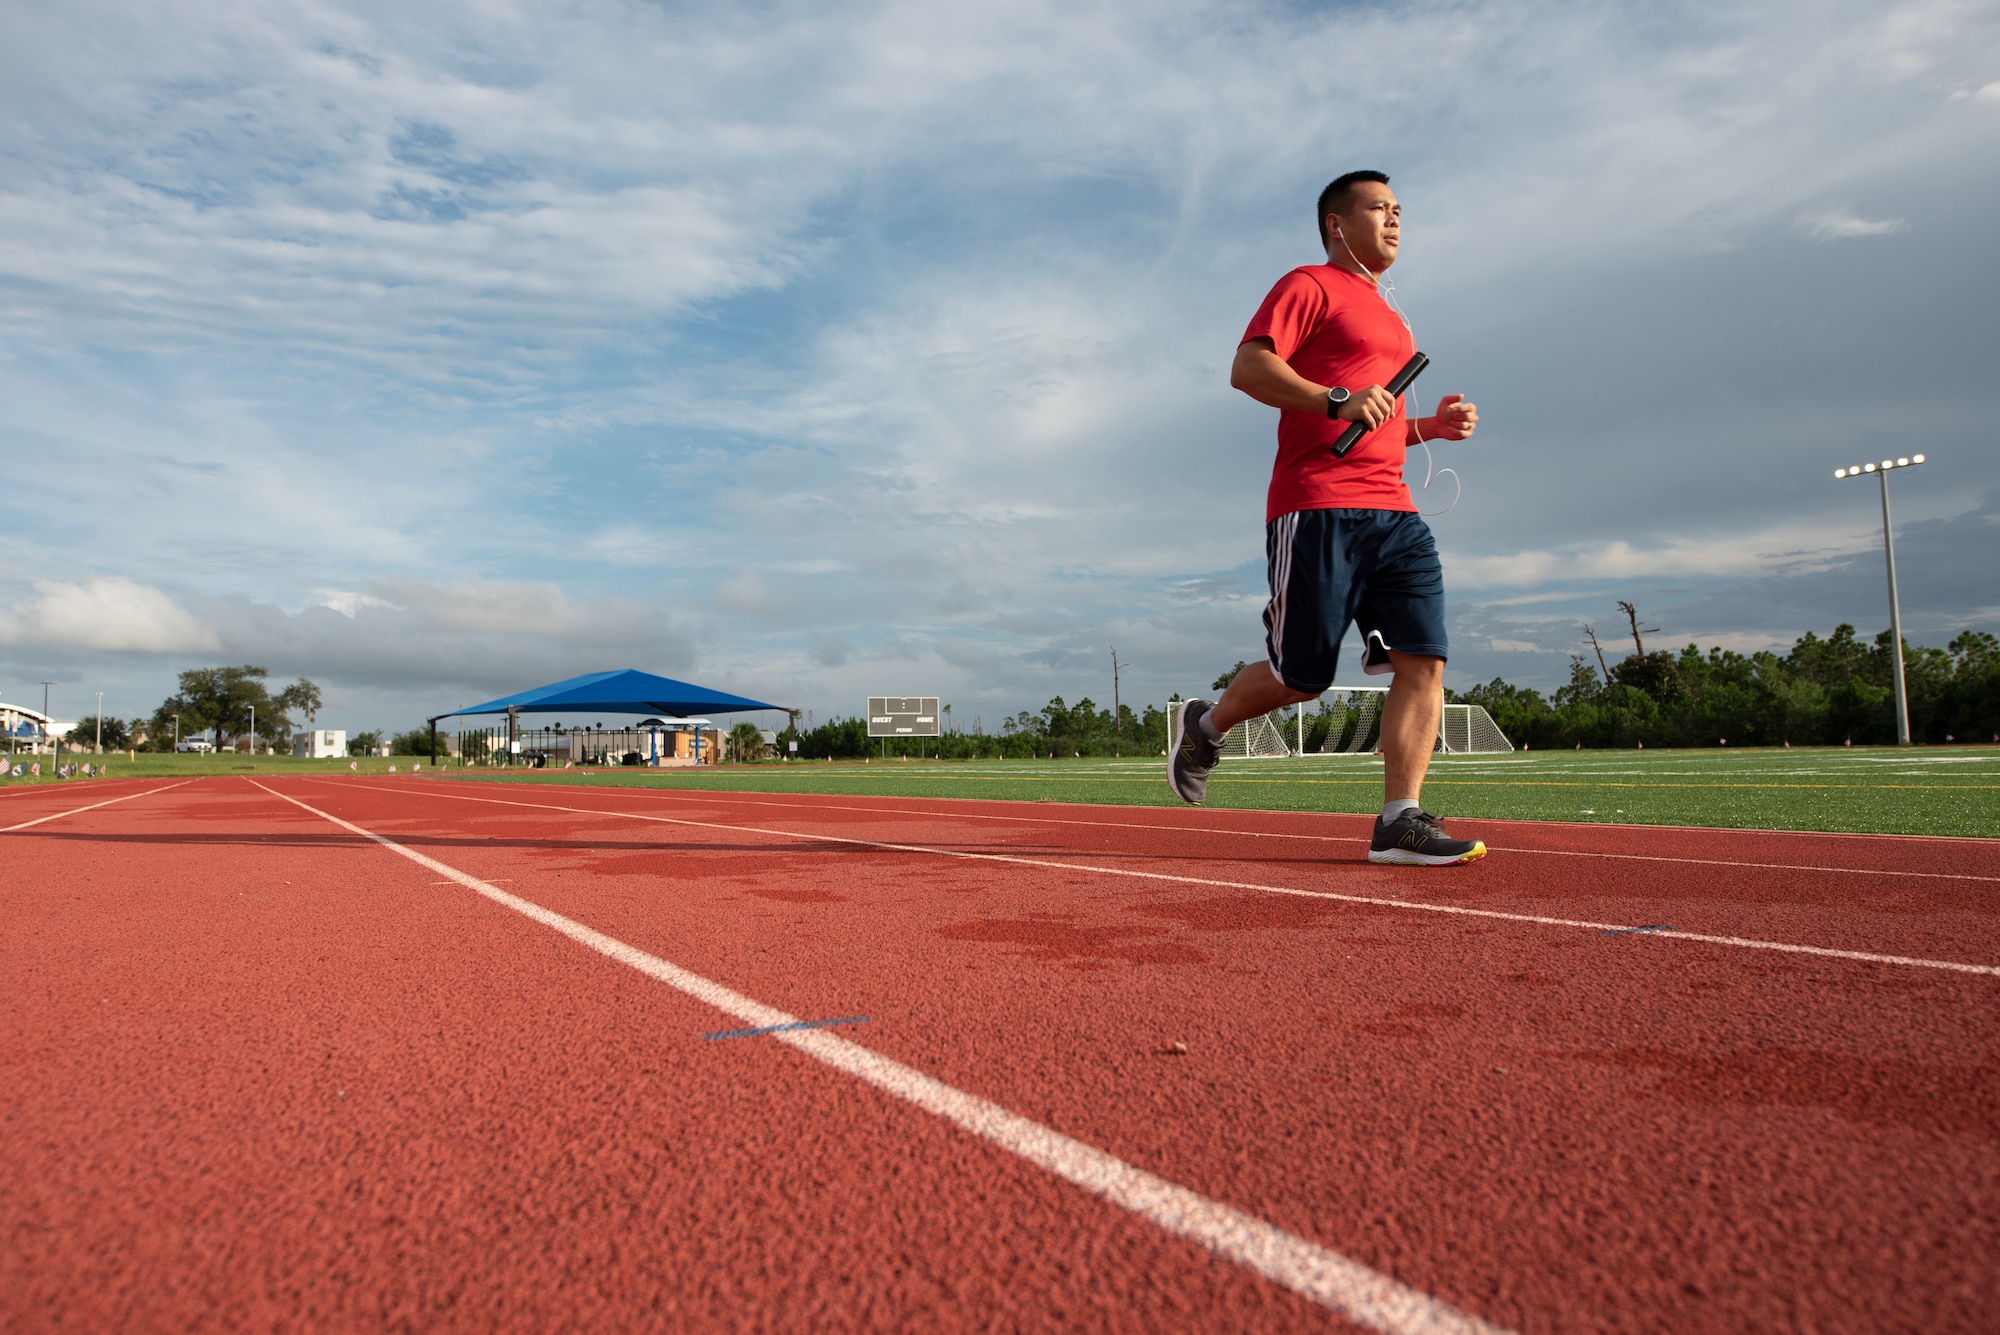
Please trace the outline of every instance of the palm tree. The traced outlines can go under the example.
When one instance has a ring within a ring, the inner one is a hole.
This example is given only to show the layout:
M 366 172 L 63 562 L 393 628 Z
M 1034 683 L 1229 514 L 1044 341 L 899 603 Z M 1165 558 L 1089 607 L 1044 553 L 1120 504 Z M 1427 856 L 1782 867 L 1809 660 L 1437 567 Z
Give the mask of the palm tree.
M 728 734 L 728 754 L 732 760 L 747 763 L 761 759 L 765 748 L 761 730 L 752 721 L 738 722 Z

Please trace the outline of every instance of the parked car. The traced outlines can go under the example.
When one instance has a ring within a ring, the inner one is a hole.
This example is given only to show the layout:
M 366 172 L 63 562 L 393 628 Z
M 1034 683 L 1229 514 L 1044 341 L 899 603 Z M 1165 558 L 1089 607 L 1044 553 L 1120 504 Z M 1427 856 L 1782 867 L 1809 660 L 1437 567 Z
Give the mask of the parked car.
M 177 752 L 190 753 L 210 753 L 216 750 L 212 742 L 200 739 L 192 739 L 179 742 L 176 747 Z

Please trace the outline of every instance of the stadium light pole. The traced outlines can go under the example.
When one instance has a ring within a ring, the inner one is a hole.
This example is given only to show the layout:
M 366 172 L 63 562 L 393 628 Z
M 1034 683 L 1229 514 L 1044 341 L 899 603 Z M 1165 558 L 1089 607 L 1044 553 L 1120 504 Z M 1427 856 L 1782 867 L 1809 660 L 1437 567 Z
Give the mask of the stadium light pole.
M 1899 600 L 1893 544 L 1887 475 L 1894 469 L 1918 466 L 1926 461 L 1925 455 L 1919 454 L 1835 470 L 1835 479 L 1840 480 L 1871 474 L 1878 476 L 1882 512 L 1887 580 L 1891 621 L 1893 683 L 1898 745 L 1906 746 L 1911 744 L 1900 618 Z
M 94 746 L 95 754 L 102 755 L 102 691 L 95 692 L 97 705 Z
M 49 714 L 50 694 L 50 688 L 57 683 L 42 681 L 44 688 L 44 707 L 41 728 L 43 738 L 51 747 L 51 755 L 55 754 L 54 743 L 49 727 L 50 718 Z

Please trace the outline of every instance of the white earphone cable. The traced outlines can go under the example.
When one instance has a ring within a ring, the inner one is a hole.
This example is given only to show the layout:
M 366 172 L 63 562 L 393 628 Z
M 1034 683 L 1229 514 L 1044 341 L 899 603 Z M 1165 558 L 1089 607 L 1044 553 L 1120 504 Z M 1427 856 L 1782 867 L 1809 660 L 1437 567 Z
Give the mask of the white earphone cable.
M 1425 517 L 1434 517 L 1447 513 L 1455 507 L 1463 493 L 1462 480 L 1453 468 L 1436 468 L 1432 452 L 1422 433 L 1420 418 L 1410 416 L 1409 420 L 1416 435 L 1416 444 L 1422 447 L 1426 457 L 1426 471 L 1424 483 L 1419 490 L 1427 493 L 1436 477 L 1448 474 L 1453 477 L 1455 490 L 1453 500 L 1440 510 L 1418 512 Z M 1354 264 L 1369 277 L 1387 306 L 1398 316 L 1415 343 L 1413 325 L 1396 298 L 1393 280 L 1384 272 L 1378 276 L 1361 263 L 1344 237 L 1344 230 L 1336 225 L 1335 231 Z

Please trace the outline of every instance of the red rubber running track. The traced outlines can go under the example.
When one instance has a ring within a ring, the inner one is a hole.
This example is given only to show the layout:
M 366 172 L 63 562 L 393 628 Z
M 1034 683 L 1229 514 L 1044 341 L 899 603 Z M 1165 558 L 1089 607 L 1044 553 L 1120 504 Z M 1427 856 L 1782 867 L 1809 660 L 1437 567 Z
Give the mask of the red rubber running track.
M 538 787 L 391 778 L 50 785 L 0 796 L 7 841 L 0 1329 L 955 1330 L 1991 1330 L 2000 1302 L 2000 868 L 1988 842 L 1457 822 L 1496 849 L 1483 863 L 1442 871 L 1367 866 L 1361 817 Z

